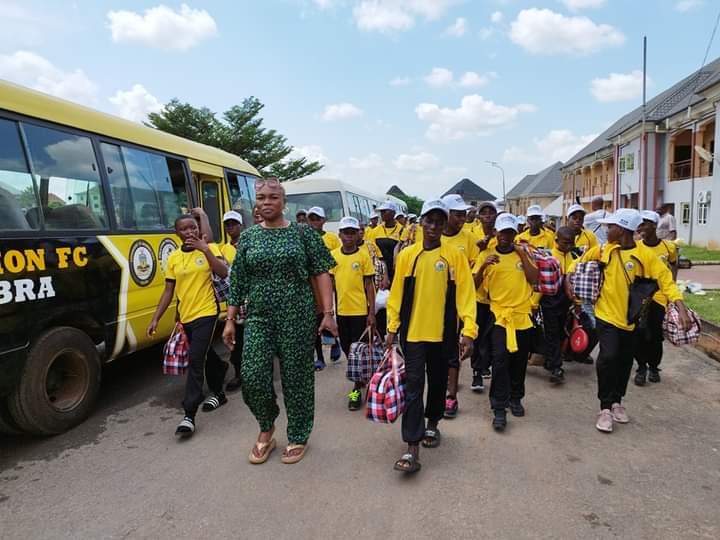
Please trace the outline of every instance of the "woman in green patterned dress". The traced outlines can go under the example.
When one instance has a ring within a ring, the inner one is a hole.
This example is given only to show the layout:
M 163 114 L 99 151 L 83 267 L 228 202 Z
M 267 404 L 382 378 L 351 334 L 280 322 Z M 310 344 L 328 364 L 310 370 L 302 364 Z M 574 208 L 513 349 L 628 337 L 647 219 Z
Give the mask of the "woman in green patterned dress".
M 244 232 L 237 245 L 237 253 L 231 269 L 231 284 L 227 321 L 234 321 L 238 306 L 247 298 L 248 316 L 245 329 L 241 376 L 243 397 L 259 424 L 261 433 L 249 456 L 249 461 L 254 464 L 265 463 L 275 446 L 274 423 L 279 414 L 273 383 L 273 357 L 279 357 L 281 381 L 288 419 L 287 434 L 289 443 L 282 456 L 283 463 L 296 463 L 303 458 L 314 420 L 314 379 L 313 350 L 316 328 L 316 296 L 324 315 L 319 331 L 327 330 L 337 337 L 337 331 L 332 305 L 332 284 L 328 271 L 336 264 L 319 236 L 305 225 L 291 224 L 283 216 L 286 199 L 284 188 L 275 178 L 256 181 L 256 207 L 264 221 Z M 224 343 L 232 350 L 235 342 L 235 324 L 226 324 L 223 334 Z

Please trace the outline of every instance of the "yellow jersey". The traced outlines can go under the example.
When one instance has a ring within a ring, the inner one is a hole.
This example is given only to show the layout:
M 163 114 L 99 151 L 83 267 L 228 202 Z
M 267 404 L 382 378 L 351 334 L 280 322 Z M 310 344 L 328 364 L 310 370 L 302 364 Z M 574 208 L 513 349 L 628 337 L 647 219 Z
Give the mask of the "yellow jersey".
M 653 251 L 658 257 L 668 268 L 671 272 L 672 276 L 672 266 L 678 264 L 678 258 L 677 247 L 675 243 L 667 240 L 660 240 L 656 246 L 649 246 L 641 239 L 638 243 Z M 653 301 L 666 308 L 668 303 L 668 298 L 659 290 L 653 297 Z
M 598 240 L 594 233 L 587 229 L 583 228 L 580 232 L 575 238 L 575 247 L 580 249 L 582 254 L 586 253 L 587 251 L 600 245 Z
M 179 318 L 182 323 L 188 323 L 202 317 L 218 315 L 219 310 L 211 280 L 212 271 L 206 257 L 201 251 L 197 250 L 186 252 L 181 249 L 177 249 L 168 256 L 165 274 L 167 280 L 175 281 L 175 293 L 177 297 Z M 216 244 L 210 244 L 209 248 L 216 257 L 222 256 Z
M 441 239 L 441 243 L 452 247 L 464 255 L 468 261 L 468 263 L 472 266 L 476 258 L 479 253 L 479 249 L 476 244 L 477 240 L 473 234 L 463 229 L 461 229 L 458 233 L 452 236 L 442 235 Z
M 518 243 L 525 242 L 537 249 L 552 250 L 555 245 L 555 235 L 550 231 L 541 228 L 538 235 L 532 235 L 528 229 L 517 235 L 515 241 Z
M 342 246 L 342 244 L 339 238 L 335 233 L 328 231 L 323 231 L 320 235 L 327 249 L 331 252 L 336 249 Z
M 479 303 L 488 304 L 490 303 L 487 294 L 486 290 L 482 287 L 478 287 L 476 291 L 476 301 Z M 489 241 L 485 250 L 479 253 L 479 256 L 483 254 L 493 250 L 497 247 L 497 238 L 493 236 Z M 476 260 L 472 267 L 475 270 L 480 269 L 477 263 L 478 257 L 476 257 Z M 480 227 L 480 231 L 482 232 L 482 227 Z M 482 236 L 483 240 L 486 236 Z
M 330 252 L 337 264 L 330 272 L 334 279 L 337 303 L 337 314 L 341 316 L 363 316 L 368 314 L 368 305 L 365 287 L 365 277 L 372 277 L 375 273 L 373 263 L 367 251 L 358 248 L 354 253 L 344 254 L 341 247 Z

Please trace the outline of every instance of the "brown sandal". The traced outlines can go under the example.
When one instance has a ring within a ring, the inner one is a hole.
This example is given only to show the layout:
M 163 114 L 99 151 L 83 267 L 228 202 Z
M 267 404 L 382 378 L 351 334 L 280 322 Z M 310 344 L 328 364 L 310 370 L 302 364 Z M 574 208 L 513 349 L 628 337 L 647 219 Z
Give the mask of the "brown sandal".
M 262 464 L 266 462 L 272 452 L 276 447 L 276 440 L 271 436 L 274 432 L 274 426 L 270 433 L 271 437 L 269 441 L 265 442 L 256 441 L 256 442 L 248 457 L 250 464 Z M 255 451 L 255 450 L 257 451 L 257 456 Z
M 286 464 L 293 464 L 298 462 L 302 460 L 305 454 L 306 450 L 306 444 L 289 444 L 284 451 L 282 456 L 281 461 Z M 298 453 L 293 455 L 290 454 L 298 450 L 302 450 Z

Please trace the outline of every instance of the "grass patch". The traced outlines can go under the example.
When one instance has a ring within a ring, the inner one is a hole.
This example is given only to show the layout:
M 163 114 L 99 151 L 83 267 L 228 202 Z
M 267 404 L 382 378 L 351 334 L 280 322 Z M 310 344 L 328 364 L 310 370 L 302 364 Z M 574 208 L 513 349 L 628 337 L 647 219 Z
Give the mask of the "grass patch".
M 712 291 L 703 296 L 700 296 L 688 293 L 684 294 L 685 303 L 692 309 L 697 312 L 701 318 L 715 324 L 720 324 L 720 291 Z
M 720 251 L 716 250 L 707 250 L 709 249 L 693 246 L 680 246 L 680 254 L 688 258 L 692 261 L 720 261 Z

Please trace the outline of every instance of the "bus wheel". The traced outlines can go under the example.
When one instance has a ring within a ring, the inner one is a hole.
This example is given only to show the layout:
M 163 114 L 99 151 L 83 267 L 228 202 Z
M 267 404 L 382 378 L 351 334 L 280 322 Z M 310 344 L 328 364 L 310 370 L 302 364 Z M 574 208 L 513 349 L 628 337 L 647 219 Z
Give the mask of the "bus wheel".
M 20 428 L 30 433 L 41 435 L 49 435 L 61 433 L 82 422 L 90 413 L 99 392 L 101 371 L 98 353 L 91 339 L 82 331 L 69 327 L 58 327 L 45 332 L 34 344 L 29 352 L 20 382 L 8 401 L 11 415 Z
M 0 434 L 14 435 L 23 433 L 22 431 L 12 418 L 7 406 L 7 398 L 3 397 L 0 397 Z

